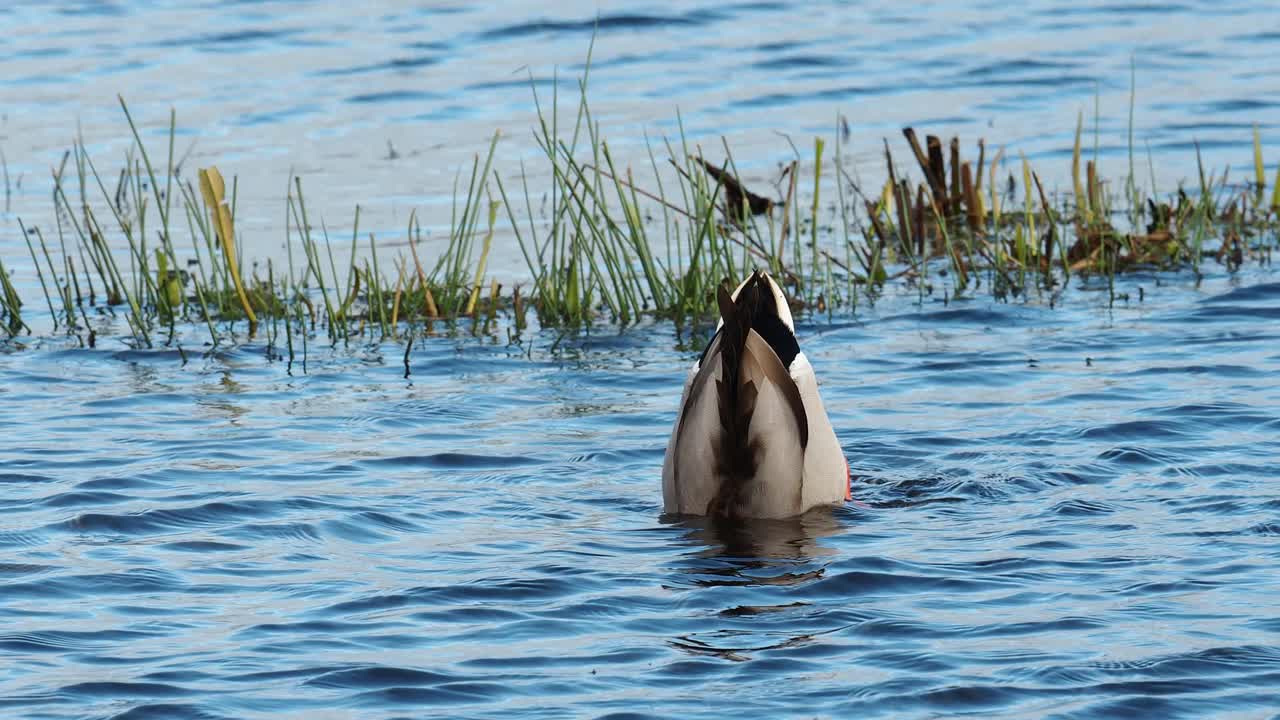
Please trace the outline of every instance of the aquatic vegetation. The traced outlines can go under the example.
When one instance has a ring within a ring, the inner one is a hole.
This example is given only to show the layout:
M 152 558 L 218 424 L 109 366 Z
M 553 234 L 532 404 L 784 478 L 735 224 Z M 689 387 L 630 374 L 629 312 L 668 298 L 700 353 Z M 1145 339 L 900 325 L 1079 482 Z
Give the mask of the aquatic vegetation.
M 1137 269 L 1194 271 L 1210 261 L 1234 270 L 1249 262 L 1268 263 L 1280 229 L 1280 175 L 1268 198 L 1260 137 L 1254 132 L 1254 178 L 1242 186 L 1201 167 L 1198 186 L 1160 195 L 1142 190 L 1132 168 L 1122 184 L 1102 179 L 1096 160 L 1083 158 L 1079 118 L 1071 163 L 1071 193 L 1049 195 L 1027 157 L 1006 161 L 1003 148 L 989 158 L 985 140 L 976 141 L 977 161 L 965 158 L 960 139 L 902 132 L 919 178 L 898 161 L 886 139 L 884 184 L 863 185 L 850 176 L 839 132 L 831 156 L 822 138 L 780 170 L 781 198 L 756 193 L 741 179 L 726 141 L 721 165 L 681 135 L 650 147 L 648 168 L 620 167 L 587 102 L 588 70 L 571 111 L 563 114 L 557 90 L 547 99 L 533 91 L 540 121 L 535 133 L 550 185 L 533 187 L 522 161 L 517 188 L 502 182 L 498 133 L 456 184 L 448 243 L 434 258 L 419 251 L 424 236 L 416 214 L 409 219 L 404 247 L 389 261 L 371 233 L 362 248 L 358 206 L 345 262 L 338 262 L 328 229 L 310 220 L 301 177 L 291 177 L 285 202 L 287 267 L 245 262 L 236 230 L 236 179 L 227 184 L 217 167 L 200 168 L 194 177 L 174 159 L 175 115 L 170 111 L 166 161 L 157 165 L 123 99 L 119 102 L 134 141 L 111 187 L 81 142 L 68 151 L 54 175 L 55 216 L 51 228 L 21 225 L 52 330 L 96 344 L 90 313 L 104 310 L 125 317 L 132 340 L 141 347 L 171 341 L 180 324 L 203 324 L 215 344 L 244 332 L 292 341 L 299 334 L 324 336 L 331 344 L 358 339 L 409 339 L 442 323 L 487 329 L 501 316 L 519 333 L 532 313 L 543 327 L 573 327 L 599 322 L 625 324 L 652 317 L 685 324 L 713 317 L 718 284 L 758 266 L 780 279 L 796 312 L 836 313 L 876 299 L 889 283 L 904 283 L 923 295 L 1057 298 L 1074 275 L 1106 278 Z M 20 297 L 11 269 L 0 257 L 0 327 L 9 338 L 32 333 L 33 299 Z M 531 279 L 502 277 L 488 266 L 494 243 L 513 237 Z M 547 197 L 536 213 L 534 197 Z

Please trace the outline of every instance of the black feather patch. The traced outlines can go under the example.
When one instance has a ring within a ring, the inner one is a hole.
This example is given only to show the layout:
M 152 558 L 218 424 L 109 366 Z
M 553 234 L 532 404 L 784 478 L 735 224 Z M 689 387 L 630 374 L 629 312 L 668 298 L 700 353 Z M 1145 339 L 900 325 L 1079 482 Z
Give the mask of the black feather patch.
M 790 369 L 792 363 L 800 351 L 797 338 L 792 330 L 782 321 L 776 300 L 771 290 L 766 286 L 762 290 L 758 299 L 758 305 L 749 325 L 769 344 L 784 366 Z M 699 369 L 704 365 L 716 338 L 723 334 L 723 327 L 714 334 L 701 353 L 698 363 Z M 761 284 L 767 285 L 768 281 L 761 276 Z M 720 312 L 723 319 L 723 306 Z M 742 292 L 746 292 L 745 285 Z
M 784 367 L 790 369 L 792 363 L 800 351 L 797 338 L 790 328 L 789 329 L 777 314 L 763 314 L 756 317 L 753 321 L 752 327 L 768 344 L 778 357 Z

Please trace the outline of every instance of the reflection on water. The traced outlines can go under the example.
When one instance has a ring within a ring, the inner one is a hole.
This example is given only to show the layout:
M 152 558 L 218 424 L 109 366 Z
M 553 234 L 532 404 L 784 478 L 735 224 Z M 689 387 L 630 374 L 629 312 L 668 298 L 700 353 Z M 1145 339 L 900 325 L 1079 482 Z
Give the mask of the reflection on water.
M 745 559 L 744 571 L 760 566 L 752 564 L 762 560 L 799 561 L 830 553 L 830 549 L 818 543 L 823 538 L 844 531 L 845 526 L 836 516 L 836 512 L 826 508 L 819 508 L 800 517 L 780 520 L 751 520 L 733 521 L 702 518 L 684 518 L 672 520 L 675 526 L 689 529 L 683 539 L 701 548 L 696 555 L 701 558 L 730 560 Z
M 837 554 L 823 539 L 847 531 L 848 518 L 839 519 L 841 512 L 818 507 L 798 518 L 779 520 L 733 520 L 702 518 L 671 519 L 672 526 L 688 530 L 679 540 L 694 550 L 685 554 L 676 569 L 681 576 L 671 584 L 678 586 L 741 588 L 759 588 L 799 586 L 823 577 L 825 570 L 824 558 L 832 560 Z M 805 644 L 813 639 L 811 631 L 800 629 L 795 632 L 773 631 L 751 626 L 754 617 L 804 612 L 810 603 L 797 601 L 778 605 L 735 604 L 719 610 L 716 615 L 730 626 L 681 634 L 667 641 L 672 648 L 694 656 L 712 656 L 727 661 L 746 662 L 767 651 L 779 651 Z

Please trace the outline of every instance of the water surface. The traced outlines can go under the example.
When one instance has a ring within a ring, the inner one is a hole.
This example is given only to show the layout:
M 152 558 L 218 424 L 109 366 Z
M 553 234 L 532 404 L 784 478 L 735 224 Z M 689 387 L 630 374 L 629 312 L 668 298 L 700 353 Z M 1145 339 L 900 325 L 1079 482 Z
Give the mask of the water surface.
M 317 337 L 289 364 L 261 338 L 212 351 L 191 326 L 178 346 L 136 351 L 109 333 L 128 334 L 123 318 L 102 314 L 97 351 L 40 333 L 0 346 L 0 715 L 37 718 L 512 717 L 940 717 L 1269 717 L 1280 705 L 1280 493 L 1274 481 L 1280 424 L 1279 286 L 1267 267 L 1227 276 L 1209 262 L 1202 284 L 1188 274 L 1137 275 L 1122 282 L 1114 308 L 1105 286 L 1075 279 L 1059 302 L 944 301 L 902 289 L 854 314 L 806 318 L 800 331 L 855 478 L 855 504 L 795 521 L 726 529 L 661 517 L 660 467 L 684 372 L 699 342 L 663 323 L 579 333 L 435 337 L 415 342 L 406 370 L 398 343 L 330 349 Z M 432 229 L 447 225 L 453 177 L 498 129 L 504 178 L 534 156 L 530 86 L 572 94 L 593 31 L 592 106 L 618 158 L 645 166 L 644 139 L 675 135 L 677 108 L 689 138 L 715 148 L 724 134 L 752 182 L 767 188 L 778 162 L 847 121 L 848 171 L 879 183 L 880 139 L 908 125 L 1025 150 L 1050 185 L 1065 186 L 1077 113 L 1082 113 L 1108 178 L 1127 173 L 1130 70 L 1137 72 L 1134 130 L 1138 169 L 1166 190 L 1195 173 L 1193 139 L 1211 167 L 1249 168 L 1252 124 L 1258 122 L 1269 158 L 1280 113 L 1274 10 L 1265 2 L 1153 5 L 1039 1 L 955 6 L 770 2 L 719 4 L 429 6 L 371 3 L 358 15 L 322 2 L 9 3 L 0 9 L 0 140 L 11 178 L 10 212 L 0 215 L 0 252 L 35 318 L 41 294 L 16 219 L 53 229 L 48 175 L 78 131 L 112 178 L 129 139 L 114 97 L 125 94 L 154 149 L 172 105 L 179 111 L 178 154 L 187 169 L 215 163 L 240 179 L 237 221 L 249 257 L 282 255 L 284 185 L 297 172 L 334 237 L 349 236 L 352 205 L 363 203 L 362 228 L 395 235 L 415 208 Z M 500 242 L 490 267 L 505 281 L 521 269 L 513 244 Z
M 437 338 L 415 343 L 406 380 L 399 345 L 332 351 L 312 344 L 306 368 L 268 359 L 261 343 L 213 353 L 98 349 L 45 348 L 0 355 L 0 708 L 22 717 L 528 717 L 719 717 L 740 713 L 806 717 L 979 715 L 985 717 L 1264 717 L 1280 704 L 1280 493 L 1274 481 L 1280 423 L 1276 314 L 1280 285 L 1264 275 L 1194 284 L 1189 277 L 1138 278 L 1146 298 L 1107 310 L 1105 291 L 1063 308 L 889 298 L 850 321 L 808 322 L 800 329 L 854 476 L 855 504 L 798 521 L 727 529 L 661 518 L 660 466 L 685 367 L 697 354 L 665 324 L 563 337 L 534 331 L 514 345 L 503 339 Z
M 358 15 L 342 4 L 291 0 L 259 2 L 10 2 L 0 9 L 6 40 L 0 47 L 0 140 L 16 189 L 11 208 L 31 225 L 51 225 L 50 172 L 79 133 L 110 182 L 131 139 L 116 96 L 126 97 L 159 163 L 164 161 L 169 108 L 178 110 L 177 157 L 188 171 L 214 163 L 238 179 L 237 225 L 251 257 L 282 255 L 285 192 L 292 172 L 304 178 L 309 207 L 339 239 L 350 238 L 354 204 L 362 204 L 362 229 L 402 237 L 411 209 L 436 232 L 448 226 L 454 177 L 502 131 L 497 170 L 516 188 L 521 160 L 529 162 L 535 206 L 546 182 L 532 133 L 536 121 L 531 82 L 548 110 L 555 81 L 570 106 L 595 32 L 589 86 L 594 115 L 618 162 L 647 177 L 649 141 L 663 162 L 662 138 L 676 140 L 681 131 L 718 163 L 723 135 L 741 168 L 758 189 L 768 190 L 796 146 L 810 163 L 814 135 L 827 138 L 829 161 L 843 116 L 847 171 L 875 188 L 884 179 L 882 138 L 891 140 L 901 163 L 911 159 L 899 130 L 904 126 L 964 140 L 966 157 L 975 158 L 977 138 L 1007 149 L 1006 161 L 1026 153 L 1049 190 L 1069 187 L 1070 154 L 1078 116 L 1084 115 L 1086 152 L 1099 158 L 1102 176 L 1123 184 L 1133 150 L 1137 179 L 1166 193 L 1182 181 L 1197 188 L 1196 142 L 1209 169 L 1235 168 L 1234 181 L 1252 175 L 1252 127 L 1259 124 L 1272 176 L 1280 114 L 1280 41 L 1272 3 L 1256 0 L 1209 3 L 1119 3 L 1066 0 L 904 4 L 899 2 L 563 3 L 363 3 Z M 8 262 L 25 251 L 15 233 L 0 241 Z M 503 242 L 495 256 L 515 268 L 521 261 L 513 243 Z M 1132 144 L 1129 123 L 1132 74 L 1135 84 Z

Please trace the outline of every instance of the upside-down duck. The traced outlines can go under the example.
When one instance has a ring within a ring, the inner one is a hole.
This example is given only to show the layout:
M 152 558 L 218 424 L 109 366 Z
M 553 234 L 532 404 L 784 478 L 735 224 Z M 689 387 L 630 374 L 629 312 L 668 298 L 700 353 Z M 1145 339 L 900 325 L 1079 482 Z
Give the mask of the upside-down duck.
M 819 394 L 815 372 L 797 343 L 791 311 L 781 288 L 767 273 L 756 270 L 730 294 L 727 283 L 718 287 L 719 326 L 703 353 L 688 373 L 679 411 L 666 452 L 663 471 L 664 512 L 674 514 L 734 518 L 782 518 L 796 516 L 820 505 L 834 505 L 849 499 L 850 485 L 848 466 Z

